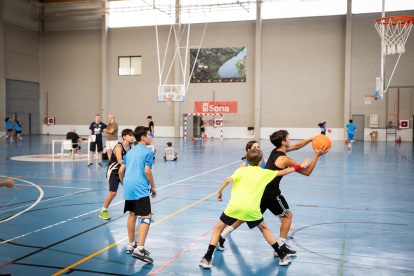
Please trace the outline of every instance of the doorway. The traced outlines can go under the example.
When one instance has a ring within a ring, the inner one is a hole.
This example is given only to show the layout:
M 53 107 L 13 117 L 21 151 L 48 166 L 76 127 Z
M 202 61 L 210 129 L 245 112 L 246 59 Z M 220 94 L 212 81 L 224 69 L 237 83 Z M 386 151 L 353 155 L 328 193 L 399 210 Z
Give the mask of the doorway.
M 353 124 L 356 126 L 357 130 L 355 133 L 354 140 L 361 141 L 365 140 L 364 139 L 364 135 L 365 119 L 365 115 L 352 115 Z

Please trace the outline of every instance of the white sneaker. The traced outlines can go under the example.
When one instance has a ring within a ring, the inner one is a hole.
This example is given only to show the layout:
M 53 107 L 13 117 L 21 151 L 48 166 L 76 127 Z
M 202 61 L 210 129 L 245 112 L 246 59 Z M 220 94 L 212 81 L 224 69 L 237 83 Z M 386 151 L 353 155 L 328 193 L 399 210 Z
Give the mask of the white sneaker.
M 211 262 L 206 262 L 208 261 L 204 258 L 203 257 L 199 263 L 199 267 L 200 266 L 206 269 L 210 269 L 212 266 L 212 262 L 210 261 Z
M 291 261 L 291 258 L 288 256 L 284 257 L 286 258 L 280 259 L 279 257 L 279 264 L 280 266 L 284 266 L 288 265 Z
M 133 244 L 128 244 L 127 247 L 126 253 L 128 254 L 132 254 L 134 250 L 137 246 L 137 242 L 136 242 L 132 245 Z
M 216 250 L 223 251 L 225 250 L 225 247 L 224 246 L 222 247 L 221 248 L 220 243 L 217 243 L 216 248 Z

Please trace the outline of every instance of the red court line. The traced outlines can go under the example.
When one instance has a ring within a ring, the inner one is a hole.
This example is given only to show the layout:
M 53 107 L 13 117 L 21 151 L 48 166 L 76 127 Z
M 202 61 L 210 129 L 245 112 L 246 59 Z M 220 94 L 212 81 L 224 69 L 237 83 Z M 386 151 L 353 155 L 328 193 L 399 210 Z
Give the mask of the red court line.
M 187 189 L 186 189 L 173 195 L 166 197 L 166 199 L 167 199 L 179 194 L 191 189 L 193 188 L 189 188 Z
M 39 184 L 35 184 L 38 186 L 53 183 L 62 181 L 67 180 L 68 180 L 80 177 L 92 175 L 105 172 L 107 171 L 102 171 L 104 172 L 99 172 L 85 175 L 77 176 L 75 177 L 62 179 L 54 181 Z M 27 187 L 15 188 L 17 189 L 8 190 L 0 192 L 1 193 L 9 192 L 22 189 L 31 188 L 36 187 L 34 186 L 25 186 Z M 27 177 L 25 178 L 29 178 L 31 177 Z
M 181 255 L 194 245 L 197 243 L 209 233 L 213 230 L 214 230 L 215 227 L 213 227 L 195 241 L 188 246 L 180 252 L 179 253 L 164 264 L 151 274 L 148 276 L 152 276 L 155 275 L 166 267 L 175 260 Z
M 7 263 L 1 266 L 0 265 L 0 269 L 14 263 L 13 261 L 8 263 Z
M 376 198 L 393 199 L 399 199 L 410 200 L 414 200 L 414 198 L 409 198 L 391 197 L 371 196 L 357 195 L 349 195 L 331 194 L 326 194 L 308 193 L 303 193 L 287 192 L 283 192 L 283 194 L 297 194 L 310 195 L 314 195 L 331 196 L 349 197 L 357 197 L 372 198 Z

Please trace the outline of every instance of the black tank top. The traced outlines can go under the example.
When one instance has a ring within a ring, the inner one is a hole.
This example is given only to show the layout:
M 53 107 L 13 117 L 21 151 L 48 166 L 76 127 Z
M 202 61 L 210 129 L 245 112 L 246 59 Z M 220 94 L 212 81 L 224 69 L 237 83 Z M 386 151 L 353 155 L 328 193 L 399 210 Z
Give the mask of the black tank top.
M 118 145 L 114 147 L 114 148 L 112 151 L 111 158 L 108 164 L 107 177 L 108 181 L 110 178 L 115 179 L 119 179 L 118 170 L 119 172 L 120 165 L 117 160 L 115 152 L 115 148 L 120 145 L 121 145 L 122 149 L 121 154 L 122 159 L 123 159 L 127 152 L 127 151 L 123 145 L 122 143 L 118 143 Z M 131 146 L 130 144 L 130 148 L 131 150 Z
M 279 186 L 279 184 L 283 176 L 276 176 L 266 187 L 263 196 L 265 196 L 271 199 L 275 199 L 275 197 L 280 195 L 281 193 Z M 268 169 L 273 171 L 286 169 L 284 168 L 280 168 L 275 165 L 275 161 L 281 156 L 286 156 L 286 154 L 282 151 L 278 151 L 277 152 L 276 147 L 271 153 L 266 164 L 265 169 Z

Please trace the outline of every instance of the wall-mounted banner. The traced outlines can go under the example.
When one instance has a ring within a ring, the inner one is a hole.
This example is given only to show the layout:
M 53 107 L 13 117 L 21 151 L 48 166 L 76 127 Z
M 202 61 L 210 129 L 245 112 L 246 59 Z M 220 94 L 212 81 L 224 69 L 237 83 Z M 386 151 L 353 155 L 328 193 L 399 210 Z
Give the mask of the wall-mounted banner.
M 200 49 L 198 56 L 197 55 L 198 49 L 190 49 L 190 67 L 192 69 L 197 56 L 197 60 L 191 80 L 191 83 L 213 83 L 246 82 L 246 47 L 230 47 L 228 48 L 210 48 Z
M 215 101 L 217 102 L 195 102 L 194 109 L 194 113 L 237 113 L 237 101 L 230 101 L 232 102 L 226 101 L 219 102 Z

